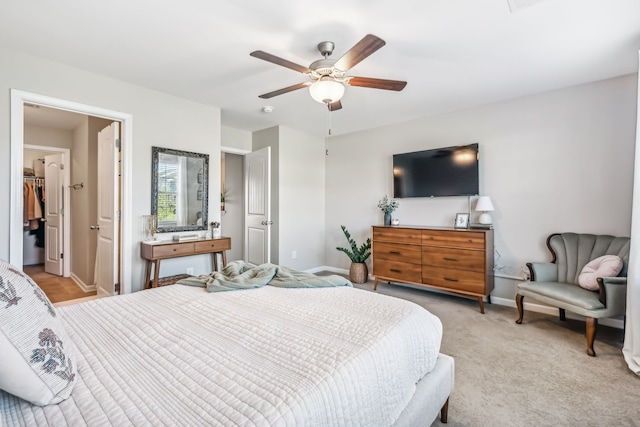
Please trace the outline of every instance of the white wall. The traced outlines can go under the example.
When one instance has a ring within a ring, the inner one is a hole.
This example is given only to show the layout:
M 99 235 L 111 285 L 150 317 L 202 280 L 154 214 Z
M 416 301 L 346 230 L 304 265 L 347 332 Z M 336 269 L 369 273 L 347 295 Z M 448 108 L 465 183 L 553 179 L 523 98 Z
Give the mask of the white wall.
M 271 171 L 272 185 L 271 200 L 273 224 L 271 230 L 271 262 L 279 264 L 299 270 L 305 270 L 324 265 L 325 219 L 324 215 L 325 193 L 325 170 L 324 137 L 281 126 L 254 132 L 253 139 L 253 149 L 257 150 L 267 146 L 271 146 Z M 297 252 L 294 260 L 293 251 Z
M 322 265 L 324 259 L 325 217 L 324 209 L 325 201 L 325 149 L 323 137 L 280 126 L 279 195 L 280 226 L 279 255 L 280 264 L 299 270 L 305 270 Z M 292 251 L 296 251 L 296 259 L 292 255 Z
M 550 260 L 544 241 L 549 233 L 569 231 L 630 236 L 637 74 L 597 82 L 534 95 L 463 111 L 415 120 L 400 124 L 332 138 L 326 169 L 326 218 L 327 236 L 325 248 L 326 265 L 347 269 L 350 261 L 334 249 L 345 242 L 339 226 L 345 224 L 359 242 L 371 235 L 371 225 L 382 223 L 382 214 L 377 207 L 378 200 L 392 192 L 392 154 L 476 142 L 480 143 L 480 193 L 491 197 L 495 208 L 492 214 L 495 227 L 496 264 L 504 266 L 503 273 L 520 274 L 524 262 Z M 395 215 L 403 224 L 446 226 L 451 225 L 456 212 L 467 212 L 467 197 L 427 199 L 402 199 Z M 493 296 L 513 299 L 515 282 L 497 279 Z
M 221 129 L 221 144 L 224 150 L 228 150 L 231 152 L 250 152 L 252 149 L 252 133 L 247 131 L 240 130 L 223 126 Z
M 123 237 L 123 243 L 131 252 L 132 277 L 124 279 L 131 282 L 133 290 L 141 289 L 145 266 L 139 255 L 139 243 L 142 236 L 140 216 L 150 213 L 151 146 L 155 145 L 208 154 L 210 158 L 209 204 L 210 220 L 219 220 L 218 196 L 220 189 L 220 109 L 201 104 L 53 62 L 0 48 L 0 143 L 0 175 L 2 182 L 10 183 L 10 88 L 131 114 L 133 118 L 132 156 L 135 163 L 133 169 L 132 204 L 131 208 L 133 225 L 132 235 Z M 211 270 L 211 257 L 205 255 L 192 258 L 163 261 L 161 275 L 184 273 L 186 264 L 195 267 L 197 273 L 203 273 Z M 1 210 L 0 215 L 0 258 L 7 260 L 9 256 L 9 233 L 10 215 L 9 210 Z M 0 188 L 0 205 L 10 206 L 10 187 L 6 185 Z M 171 238 L 168 234 L 161 238 Z

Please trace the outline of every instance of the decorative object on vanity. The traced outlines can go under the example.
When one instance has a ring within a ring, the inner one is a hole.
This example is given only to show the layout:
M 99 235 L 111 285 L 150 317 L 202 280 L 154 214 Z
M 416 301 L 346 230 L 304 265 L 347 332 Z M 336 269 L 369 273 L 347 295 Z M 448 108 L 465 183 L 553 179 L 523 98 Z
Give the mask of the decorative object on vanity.
M 154 215 L 142 215 L 142 221 L 143 241 L 153 241 L 157 240 L 157 217 Z
M 454 228 L 459 229 L 467 229 L 469 226 L 469 218 L 470 214 L 468 213 L 457 213 L 455 218 L 454 227 Z
M 477 201 L 475 210 L 483 213 L 478 217 L 478 222 L 481 224 L 492 224 L 492 218 L 488 212 L 491 212 L 495 209 L 489 196 L 480 196 Z
M 387 195 L 386 195 L 379 201 L 378 206 L 384 213 L 384 225 L 391 225 L 391 221 L 392 219 L 391 215 L 399 206 L 399 202 L 394 199 L 389 199 Z
M 185 235 L 174 235 L 172 240 L 175 242 L 179 242 L 194 241 L 198 240 L 199 238 L 197 234 L 187 234 Z
M 394 226 L 398 226 L 399 224 L 399 219 L 395 218 L 391 220 L 391 225 Z
M 216 238 L 220 237 L 221 233 L 220 226 L 221 225 L 220 222 L 214 221 L 213 221 L 209 224 L 210 226 L 210 230 L 211 236 L 212 238 Z
M 393 227 L 373 226 L 373 248 L 372 267 L 375 278 L 374 291 L 379 281 L 407 283 L 446 291 L 474 298 L 478 301 L 481 313 L 484 313 L 484 297 L 490 302 L 490 294 L 494 287 L 493 267 L 494 263 L 493 230 L 463 230 L 450 228 L 412 227 Z
M 157 216 L 157 232 L 178 232 L 202 230 L 207 230 L 208 208 L 208 184 L 209 178 L 208 169 L 209 155 L 158 147 L 152 147 L 152 187 L 151 214 Z
M 345 253 L 352 262 L 349 273 L 349 279 L 355 283 L 365 283 L 368 278 L 368 269 L 365 262 L 371 254 L 371 239 L 367 238 L 366 242 L 359 246 L 351 236 L 345 226 L 341 225 L 341 228 L 350 245 L 350 249 L 342 247 L 336 247 L 337 250 Z

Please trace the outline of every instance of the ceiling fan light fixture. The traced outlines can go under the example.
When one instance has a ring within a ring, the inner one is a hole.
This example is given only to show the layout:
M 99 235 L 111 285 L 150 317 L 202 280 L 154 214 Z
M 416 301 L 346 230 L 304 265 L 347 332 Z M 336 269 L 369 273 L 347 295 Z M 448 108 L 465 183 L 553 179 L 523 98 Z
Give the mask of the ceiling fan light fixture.
M 344 94 L 345 90 L 345 86 L 341 83 L 329 78 L 322 78 L 310 85 L 309 89 L 311 96 L 317 102 L 325 104 L 330 104 L 340 100 Z

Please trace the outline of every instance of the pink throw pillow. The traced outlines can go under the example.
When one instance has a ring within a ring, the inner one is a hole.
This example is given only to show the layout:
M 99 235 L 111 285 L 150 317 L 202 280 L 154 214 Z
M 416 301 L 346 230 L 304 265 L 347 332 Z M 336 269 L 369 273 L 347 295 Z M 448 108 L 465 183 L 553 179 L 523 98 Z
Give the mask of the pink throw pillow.
M 619 256 L 611 255 L 605 255 L 591 261 L 585 265 L 580 274 L 578 280 L 579 285 L 583 288 L 594 291 L 599 289 L 597 282 L 597 277 L 616 277 L 622 269 L 623 265 L 623 261 Z

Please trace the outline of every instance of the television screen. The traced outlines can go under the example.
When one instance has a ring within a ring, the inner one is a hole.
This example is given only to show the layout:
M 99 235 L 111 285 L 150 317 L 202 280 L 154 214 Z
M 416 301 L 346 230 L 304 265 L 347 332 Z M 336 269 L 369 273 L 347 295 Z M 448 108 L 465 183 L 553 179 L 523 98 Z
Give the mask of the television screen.
M 427 197 L 454 196 L 469 196 L 479 194 L 478 149 L 478 143 L 468 145 L 449 147 L 393 155 L 394 198 Z

